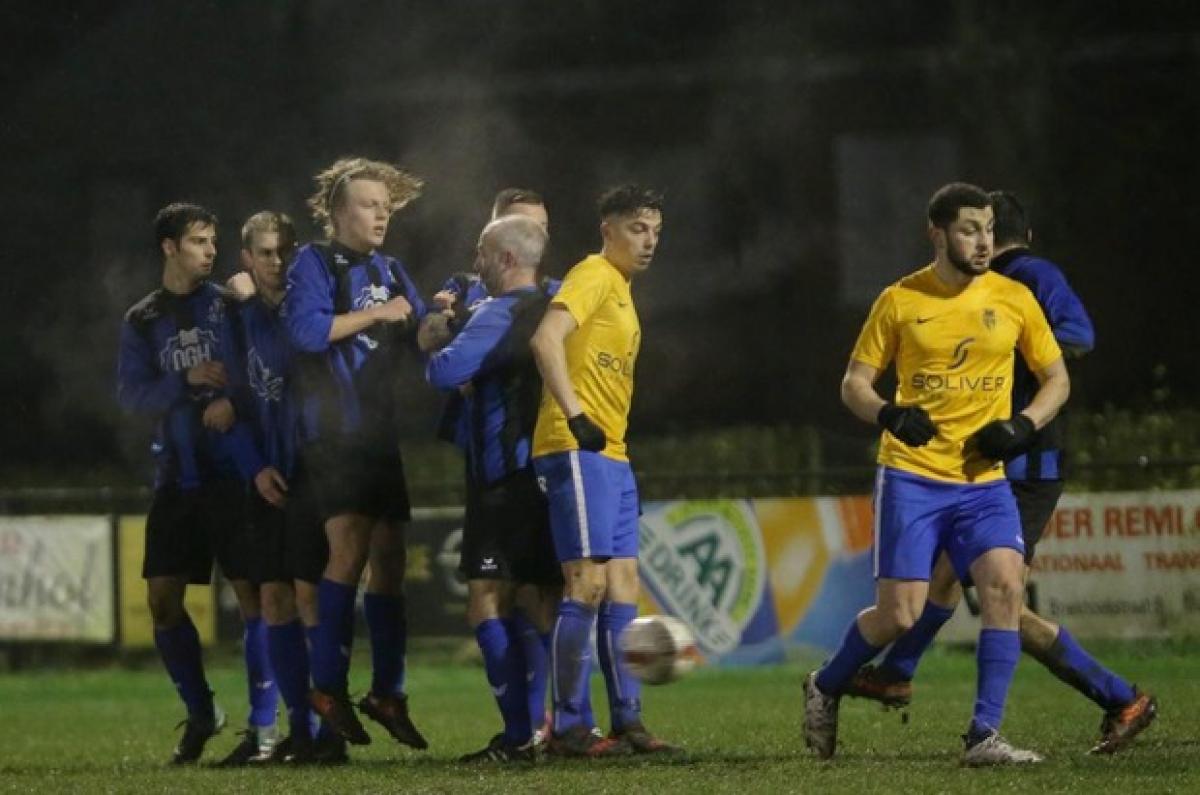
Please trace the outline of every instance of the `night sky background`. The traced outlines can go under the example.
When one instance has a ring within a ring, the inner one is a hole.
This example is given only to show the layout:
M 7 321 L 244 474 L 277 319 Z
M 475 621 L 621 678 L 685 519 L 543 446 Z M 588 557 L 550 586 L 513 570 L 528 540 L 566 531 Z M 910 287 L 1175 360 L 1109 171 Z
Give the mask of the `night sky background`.
M 466 268 L 495 191 L 511 184 L 535 188 L 546 195 L 553 227 L 547 269 L 556 276 L 599 244 L 594 199 L 608 185 L 636 179 L 666 192 L 666 229 L 655 266 L 635 287 L 644 333 L 633 422 L 635 436 L 745 425 L 817 426 L 833 461 L 871 434 L 840 407 L 837 382 L 870 300 L 881 288 L 927 262 L 923 207 L 931 191 L 951 178 L 1014 191 L 1030 205 L 1038 250 L 1063 266 L 1097 323 L 1098 351 L 1073 370 L 1076 407 L 1145 406 L 1156 389 L 1160 406 L 1193 406 L 1200 391 L 1197 358 L 1200 96 L 1200 13 L 1193 3 L 1028 2 L 853 0 L 846 2 L 398 2 L 97 2 L 4 4 L 0 54 L 3 247 L 0 251 L 0 484 L 137 481 L 145 470 L 145 428 L 122 417 L 114 404 L 115 348 L 121 313 L 159 283 L 150 219 L 167 202 L 186 198 L 212 207 L 221 217 L 218 269 L 223 278 L 237 268 L 237 232 L 245 216 L 264 207 L 290 212 L 307 239 L 319 234 L 303 210 L 313 174 L 341 155 L 358 154 L 397 162 L 427 179 L 426 194 L 394 220 L 385 250 L 403 259 L 421 288 L 431 294 L 449 272 Z M 437 404 L 413 363 L 405 433 L 409 439 L 429 439 Z

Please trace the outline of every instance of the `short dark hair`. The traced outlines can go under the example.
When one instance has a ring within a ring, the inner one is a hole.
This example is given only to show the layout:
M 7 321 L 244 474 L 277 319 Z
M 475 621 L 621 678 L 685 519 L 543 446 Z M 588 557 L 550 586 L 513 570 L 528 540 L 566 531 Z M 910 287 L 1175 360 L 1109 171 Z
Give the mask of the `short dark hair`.
M 969 183 L 953 182 L 940 187 L 930 199 L 927 212 L 929 222 L 935 226 L 944 228 L 956 220 L 961 208 L 966 207 L 984 209 L 991 206 L 989 195 L 982 189 Z
M 154 225 L 156 247 L 161 247 L 162 242 L 169 239 L 178 243 L 193 224 L 199 224 L 207 226 L 216 226 L 218 222 L 217 216 L 211 211 L 197 204 L 182 202 L 175 202 L 164 207 L 156 215 Z
M 1013 193 L 1001 190 L 989 192 L 995 217 L 994 232 L 994 241 L 996 246 L 1009 245 L 1028 245 L 1030 237 L 1030 224 L 1026 209 Z
M 634 184 L 624 184 L 605 191 L 598 200 L 598 208 L 601 220 L 616 215 L 630 215 L 646 209 L 662 212 L 663 196 L 658 192 L 649 188 Z
M 544 206 L 545 202 L 541 194 L 533 190 L 524 188 L 510 187 L 502 190 L 497 193 L 493 202 L 492 217 L 497 218 L 504 214 L 510 207 L 516 204 L 524 204 Z

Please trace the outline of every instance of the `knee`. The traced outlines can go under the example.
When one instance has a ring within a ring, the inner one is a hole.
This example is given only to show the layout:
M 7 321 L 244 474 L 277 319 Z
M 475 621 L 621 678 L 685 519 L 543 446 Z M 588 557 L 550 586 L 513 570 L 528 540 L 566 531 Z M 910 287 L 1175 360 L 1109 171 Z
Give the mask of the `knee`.
M 261 591 L 261 603 L 263 615 L 268 624 L 273 625 L 287 624 L 296 618 L 296 605 L 291 588 L 285 585 L 274 584 L 264 585 Z
M 1023 587 L 1019 578 L 1015 577 L 1003 576 L 990 581 L 985 585 L 981 585 L 977 587 L 981 604 L 998 608 L 1019 610 L 1023 595 Z
M 151 591 L 148 596 L 148 604 L 153 624 L 156 629 L 164 629 L 176 626 L 184 620 L 185 612 L 182 598 L 178 598 L 172 593 L 158 593 Z
M 606 584 L 603 577 L 576 577 L 570 579 L 567 585 L 565 594 L 567 598 L 582 603 L 594 609 L 598 607 L 606 595 Z

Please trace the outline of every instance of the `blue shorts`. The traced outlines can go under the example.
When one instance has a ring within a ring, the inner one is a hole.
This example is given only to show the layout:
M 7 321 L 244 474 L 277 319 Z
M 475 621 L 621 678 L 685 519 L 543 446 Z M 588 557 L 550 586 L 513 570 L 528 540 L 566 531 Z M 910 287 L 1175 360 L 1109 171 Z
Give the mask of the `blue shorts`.
M 877 579 L 928 580 L 935 560 L 942 550 L 947 552 L 959 578 L 966 581 L 972 563 L 985 552 L 998 548 L 1010 548 L 1024 555 L 1025 548 L 1017 505 L 1008 481 L 1003 479 L 983 484 L 963 484 L 940 482 L 887 467 L 880 467 L 877 474 L 874 498 L 875 520 L 874 575 Z
M 533 458 L 539 483 L 548 498 L 551 530 L 558 560 L 562 562 L 583 559 L 636 558 L 638 553 L 638 491 L 632 468 L 628 462 L 616 461 L 590 451 L 570 451 Z

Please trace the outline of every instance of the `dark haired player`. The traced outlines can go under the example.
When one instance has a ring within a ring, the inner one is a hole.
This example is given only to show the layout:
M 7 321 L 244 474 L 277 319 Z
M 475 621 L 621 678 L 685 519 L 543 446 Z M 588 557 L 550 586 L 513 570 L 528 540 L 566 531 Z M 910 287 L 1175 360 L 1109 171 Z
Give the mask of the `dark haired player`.
M 554 706 L 554 733 L 547 750 L 564 755 L 593 757 L 632 752 L 649 753 L 677 750 L 648 733 L 641 720 L 640 683 L 629 673 L 617 652 L 617 637 L 636 616 L 639 584 L 637 566 L 639 501 L 636 483 L 626 452 L 625 438 L 641 332 L 630 289 L 631 280 L 650 266 L 660 238 L 663 223 L 661 196 L 637 185 L 625 185 L 604 193 L 599 203 L 603 249 L 572 267 L 530 343 L 545 385 L 533 444 L 534 465 L 549 499 L 551 527 L 566 586 L 553 633 L 551 669 Z M 609 702 L 613 732 L 606 738 L 595 738 L 584 721 L 581 702 L 590 662 L 590 639 L 594 626 Z
M 990 197 L 976 186 L 953 182 L 934 193 L 928 208 L 928 231 L 936 253 L 933 264 L 891 285 L 877 299 L 857 341 L 841 387 L 842 400 L 856 416 L 883 428 L 875 493 L 875 550 L 876 604 L 857 615 L 834 656 L 805 679 L 805 738 L 822 759 L 835 754 L 839 700 L 859 668 L 914 624 L 925 603 L 934 559 L 944 549 L 960 578 L 971 577 L 979 592 L 982 626 L 977 651 L 978 680 L 974 715 L 965 737 L 964 764 L 976 766 L 1042 761 L 1040 754 L 1012 747 L 999 733 L 1006 697 L 1020 651 L 1018 632 L 1024 565 L 1024 545 L 1016 502 L 1004 476 L 1002 460 L 1023 449 L 1036 432 L 1051 420 L 1069 395 L 1069 381 L 1060 350 L 1033 295 L 1024 286 L 989 271 L 993 240 L 993 213 Z M 1032 400 L 1019 413 L 1012 413 L 1011 387 L 1015 349 L 1019 349 L 1041 384 Z M 883 400 L 874 388 L 879 374 L 895 361 L 898 385 L 894 401 Z
M 236 414 L 232 399 L 240 382 L 236 341 L 226 294 L 208 281 L 216 254 L 216 216 L 195 204 L 175 203 L 161 209 L 155 220 L 155 240 L 162 258 L 162 286 L 134 305 L 123 318 L 118 356 L 118 400 L 125 410 L 156 419 L 154 496 L 147 520 L 144 568 L 156 646 L 187 710 L 184 733 L 172 758 L 178 764 L 198 761 L 208 739 L 224 727 L 225 715 L 215 704 L 204 673 L 199 635 L 183 603 L 188 583 L 209 584 L 214 556 L 234 588 L 248 629 L 252 726 L 274 727 L 276 697 L 266 657 L 256 592 L 249 582 L 243 532 L 246 482 L 255 480 L 266 468 L 256 448 L 251 427 Z
M 1096 703 L 1104 712 L 1100 738 L 1092 753 L 1113 753 L 1126 746 L 1156 718 L 1157 704 L 1153 695 L 1142 692 L 1092 658 L 1064 628 L 1036 614 L 1027 605 L 1022 607 L 1019 627 L 1021 647 L 1056 676 Z M 990 194 L 995 215 L 995 252 L 990 268 L 1029 287 L 1045 313 L 1066 359 L 1080 357 L 1094 348 L 1094 329 L 1089 316 L 1057 265 L 1030 252 L 1032 232 L 1026 210 L 1014 194 L 996 190 Z M 925 607 L 911 630 L 893 644 L 878 667 L 865 666 L 850 684 L 846 694 L 875 699 L 891 706 L 907 706 L 912 696 L 912 680 L 921 656 L 960 602 L 963 593 L 951 566 L 944 562 L 935 567 Z M 1023 451 L 1005 461 L 1005 471 L 1020 514 L 1027 566 L 1032 561 L 1038 541 L 1064 489 L 1064 437 L 1061 413 L 1031 438 Z M 1036 391 L 1038 383 L 1022 357 L 1017 358 L 1013 389 L 1014 412 L 1028 405 Z

